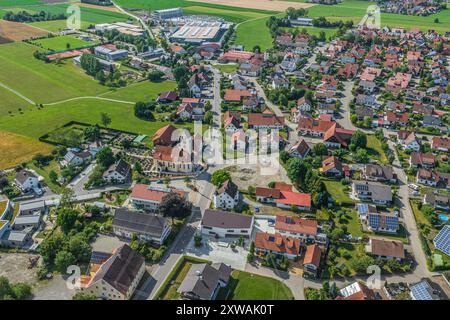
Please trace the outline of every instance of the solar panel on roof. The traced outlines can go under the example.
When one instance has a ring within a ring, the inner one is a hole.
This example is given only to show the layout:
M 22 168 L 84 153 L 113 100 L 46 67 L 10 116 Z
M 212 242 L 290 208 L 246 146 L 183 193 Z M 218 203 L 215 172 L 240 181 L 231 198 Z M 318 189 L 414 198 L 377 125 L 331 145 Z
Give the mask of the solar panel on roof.
M 450 226 L 446 224 L 441 230 L 434 239 L 433 242 L 436 248 L 444 253 L 449 256 L 450 256 Z
M 422 281 L 411 286 L 411 292 L 413 296 L 416 300 L 433 300 L 433 299 L 430 293 L 431 288 L 429 284 L 425 281 Z

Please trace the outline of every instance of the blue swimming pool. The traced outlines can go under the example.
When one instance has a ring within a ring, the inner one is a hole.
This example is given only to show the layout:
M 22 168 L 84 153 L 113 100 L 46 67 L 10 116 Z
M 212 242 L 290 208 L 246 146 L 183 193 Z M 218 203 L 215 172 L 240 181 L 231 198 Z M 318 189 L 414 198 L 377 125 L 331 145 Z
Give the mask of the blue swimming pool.
M 439 214 L 438 217 L 439 220 L 446 222 L 450 219 L 449 218 L 448 216 L 443 214 Z

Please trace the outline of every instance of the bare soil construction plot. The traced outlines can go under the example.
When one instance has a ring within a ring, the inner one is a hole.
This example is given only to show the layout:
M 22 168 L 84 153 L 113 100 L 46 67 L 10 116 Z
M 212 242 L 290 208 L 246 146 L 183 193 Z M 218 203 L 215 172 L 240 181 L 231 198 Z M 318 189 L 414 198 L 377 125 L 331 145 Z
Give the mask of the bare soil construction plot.
M 315 5 L 314 4 L 306 3 L 295 2 L 283 1 L 261 0 L 191 0 L 196 2 L 205 3 L 228 6 L 244 8 L 257 9 L 263 10 L 283 12 L 290 7 L 297 9 L 302 8 L 308 8 Z
M 48 32 L 28 25 L 21 23 L 14 22 L 2 20 L 0 20 L 0 38 L 5 38 L 9 39 L 13 41 L 22 41 L 27 39 L 34 38 L 42 37 L 48 35 Z

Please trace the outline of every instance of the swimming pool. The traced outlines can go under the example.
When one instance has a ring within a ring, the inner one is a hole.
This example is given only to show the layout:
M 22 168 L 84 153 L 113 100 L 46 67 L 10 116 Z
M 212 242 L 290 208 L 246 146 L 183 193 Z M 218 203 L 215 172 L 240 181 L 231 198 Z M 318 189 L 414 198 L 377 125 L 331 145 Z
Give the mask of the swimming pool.
M 449 218 L 448 216 L 443 214 L 439 214 L 438 217 L 439 220 L 446 222 L 450 219 Z

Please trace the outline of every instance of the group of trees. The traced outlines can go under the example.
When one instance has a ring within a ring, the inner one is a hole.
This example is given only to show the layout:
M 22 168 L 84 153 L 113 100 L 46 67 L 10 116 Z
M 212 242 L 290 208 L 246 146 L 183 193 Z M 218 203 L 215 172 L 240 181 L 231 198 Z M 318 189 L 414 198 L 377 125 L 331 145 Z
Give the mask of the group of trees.
M 21 283 L 11 284 L 7 278 L 1 275 L 0 280 L 0 300 L 23 300 L 31 296 L 32 292 L 31 286 L 25 283 Z
M 369 160 L 367 149 L 367 135 L 358 129 L 352 136 L 349 146 L 349 149 L 354 152 L 353 156 L 355 161 L 359 163 L 367 163 Z
M 42 256 L 44 265 L 38 272 L 42 278 L 49 270 L 55 269 L 65 274 L 68 266 L 78 263 L 85 263 L 89 261 L 91 254 L 91 249 L 89 242 L 98 231 L 87 225 L 81 213 L 73 208 L 73 199 L 68 199 L 62 200 L 57 212 L 57 218 L 56 223 L 59 228 L 55 229 L 41 244 L 39 248 L 39 252 Z
M 321 178 L 313 168 L 310 164 L 299 158 L 295 157 L 287 160 L 286 167 L 287 173 L 289 178 L 302 190 L 306 192 L 311 193 L 313 202 L 316 207 L 320 207 L 328 205 L 328 199 L 329 195 L 323 182 Z
M 155 119 L 153 112 L 155 111 L 156 106 L 156 102 L 152 101 L 151 101 L 147 103 L 145 102 L 137 102 L 134 107 L 134 113 L 136 117 L 145 120 L 150 121 L 154 121 Z
M 314 27 L 331 28 L 340 28 L 344 27 L 348 28 L 352 28 L 354 23 L 350 20 L 345 22 L 341 20 L 337 21 L 328 21 L 324 16 L 313 19 L 312 23 Z
M 111 6 L 113 5 L 111 1 L 112 0 L 81 0 L 81 3 L 85 3 L 90 4 L 104 6 Z
M 16 13 L 12 12 L 13 11 L 9 11 L 4 14 L 3 19 L 9 21 L 19 22 L 23 23 L 43 21 L 58 20 L 63 20 L 68 17 L 63 13 L 53 13 L 46 11 L 41 11 L 37 13 L 32 13 L 25 11 L 20 11 Z
M 104 185 L 103 174 L 107 169 L 110 166 L 116 161 L 116 158 L 110 147 L 106 147 L 99 151 L 96 155 L 96 161 L 97 165 L 94 171 L 90 176 L 88 181 L 85 187 L 100 186 Z
M 177 83 L 180 96 L 186 97 L 190 96 L 190 91 L 188 85 L 190 74 L 189 70 L 186 66 L 182 65 L 181 66 L 175 67 L 173 70 L 173 74 Z

